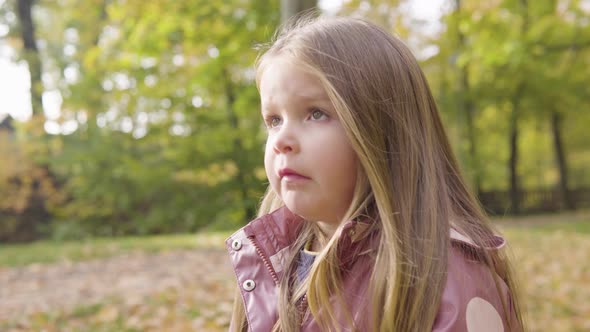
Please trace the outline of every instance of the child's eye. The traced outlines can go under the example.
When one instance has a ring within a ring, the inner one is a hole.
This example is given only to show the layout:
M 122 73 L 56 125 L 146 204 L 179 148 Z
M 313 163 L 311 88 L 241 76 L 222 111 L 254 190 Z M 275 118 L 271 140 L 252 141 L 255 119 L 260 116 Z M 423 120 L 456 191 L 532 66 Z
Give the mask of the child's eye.
M 278 117 L 274 117 L 272 118 L 270 123 L 272 127 L 276 127 L 276 126 L 280 125 L 281 121 L 282 120 Z
M 311 112 L 311 118 L 314 120 L 320 120 L 328 116 L 327 115 L 325 112 L 324 112 L 318 109 L 313 109 Z
M 269 116 L 265 118 L 265 122 L 268 128 L 273 128 L 281 124 L 281 118 L 273 115 L 274 116 Z

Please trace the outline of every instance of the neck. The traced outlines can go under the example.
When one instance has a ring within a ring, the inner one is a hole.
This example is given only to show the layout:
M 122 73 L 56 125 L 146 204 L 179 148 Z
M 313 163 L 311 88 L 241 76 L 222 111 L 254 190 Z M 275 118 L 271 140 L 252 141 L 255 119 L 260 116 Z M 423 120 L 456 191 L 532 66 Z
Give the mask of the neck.
M 328 241 L 331 239 L 339 225 L 335 223 L 323 222 L 319 221 L 315 223 L 318 227 L 319 233 L 314 239 L 312 247 L 312 251 L 319 251 L 323 249 Z

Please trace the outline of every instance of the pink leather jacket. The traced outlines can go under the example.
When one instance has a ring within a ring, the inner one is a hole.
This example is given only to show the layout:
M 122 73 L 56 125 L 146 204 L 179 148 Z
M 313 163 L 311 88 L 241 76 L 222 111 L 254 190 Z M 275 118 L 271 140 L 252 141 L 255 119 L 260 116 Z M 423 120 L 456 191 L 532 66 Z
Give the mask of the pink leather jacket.
M 301 219 L 284 207 L 254 220 L 228 238 L 226 244 L 243 298 L 249 330 L 256 332 L 270 331 L 278 318 L 277 307 L 278 282 L 281 278 L 286 258 L 301 226 Z M 432 331 L 439 332 L 508 331 L 507 319 L 511 320 L 511 326 L 516 326 L 516 319 L 509 302 L 511 317 L 505 317 L 493 279 L 488 270 L 481 264 L 468 259 L 458 247 L 450 246 L 447 279 L 440 306 Z M 343 271 L 350 271 L 343 276 L 346 303 L 350 304 L 354 320 L 361 331 L 371 331 L 367 306 L 367 288 L 372 269 L 372 261 L 368 255 L 355 256 L 353 260 L 351 253 L 358 252 L 358 242 L 353 241 L 355 229 L 360 223 L 352 221 L 346 224 L 341 241 L 345 241 L 342 262 Z M 449 235 L 453 243 L 474 246 L 471 241 L 452 229 Z M 309 314 L 300 331 L 321 331 Z M 497 236 L 494 250 L 502 247 L 506 241 Z M 506 298 L 510 299 L 507 286 L 502 282 L 501 288 Z

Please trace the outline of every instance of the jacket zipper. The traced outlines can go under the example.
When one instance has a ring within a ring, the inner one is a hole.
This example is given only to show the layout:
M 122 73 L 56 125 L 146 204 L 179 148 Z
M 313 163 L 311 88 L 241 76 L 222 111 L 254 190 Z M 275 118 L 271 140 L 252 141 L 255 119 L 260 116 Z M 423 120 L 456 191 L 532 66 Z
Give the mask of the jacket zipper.
M 255 240 L 253 236 L 248 237 L 248 238 L 252 244 L 255 250 L 259 256 L 262 260 L 265 266 L 269 272 L 276 286 L 279 282 L 278 277 L 268 258 L 266 256 Z M 304 294 L 300 301 L 298 306 L 299 308 L 301 320 L 302 325 L 305 321 L 305 314 L 307 310 L 307 296 L 308 295 Z
M 300 316 L 301 324 L 299 325 L 303 325 L 305 322 L 305 315 L 307 311 L 307 304 L 308 306 L 307 299 L 307 294 L 304 294 L 300 300 L 299 299 L 299 303 L 298 307 Z
M 253 245 L 257 253 L 262 260 L 264 264 L 269 272 L 276 286 L 279 282 L 278 277 L 272 266 L 272 265 L 269 260 L 261 249 L 258 245 L 253 236 L 248 237 L 248 238 Z

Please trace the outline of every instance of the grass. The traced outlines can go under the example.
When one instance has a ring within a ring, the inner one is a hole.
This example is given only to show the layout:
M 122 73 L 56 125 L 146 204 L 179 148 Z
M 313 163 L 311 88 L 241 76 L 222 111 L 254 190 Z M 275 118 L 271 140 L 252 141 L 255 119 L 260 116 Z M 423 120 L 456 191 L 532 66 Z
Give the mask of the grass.
M 564 221 L 547 223 L 543 223 L 536 225 L 503 225 L 507 230 L 511 231 L 515 230 L 523 232 L 527 231 L 534 232 L 546 233 L 555 232 L 560 232 L 590 235 L 590 217 L 588 220 Z
M 81 261 L 108 257 L 132 251 L 157 252 L 179 249 L 194 249 L 223 248 L 224 240 L 232 233 L 228 232 L 207 232 L 207 233 L 164 235 L 136 237 L 94 238 L 82 241 L 67 241 L 63 242 L 51 241 L 40 241 L 29 244 L 0 245 L 0 267 L 11 267 L 22 266 L 34 263 L 50 263 L 62 261 Z M 531 232 L 536 233 L 561 232 L 581 234 L 590 234 L 590 215 L 587 211 L 582 213 L 559 215 L 551 215 L 513 218 L 498 218 L 497 223 L 503 231 L 518 238 L 518 234 Z
M 79 242 L 73 241 L 60 242 L 52 241 L 40 241 L 29 244 L 22 244 L 0 245 L 0 267 L 11 267 L 22 266 L 34 263 L 50 263 L 62 261 L 81 261 L 112 256 L 133 251 L 156 252 L 179 249 L 201 249 L 224 248 L 224 240 L 231 234 L 227 232 L 216 232 L 214 233 L 205 233 L 170 235 L 147 236 L 141 237 L 95 238 Z

